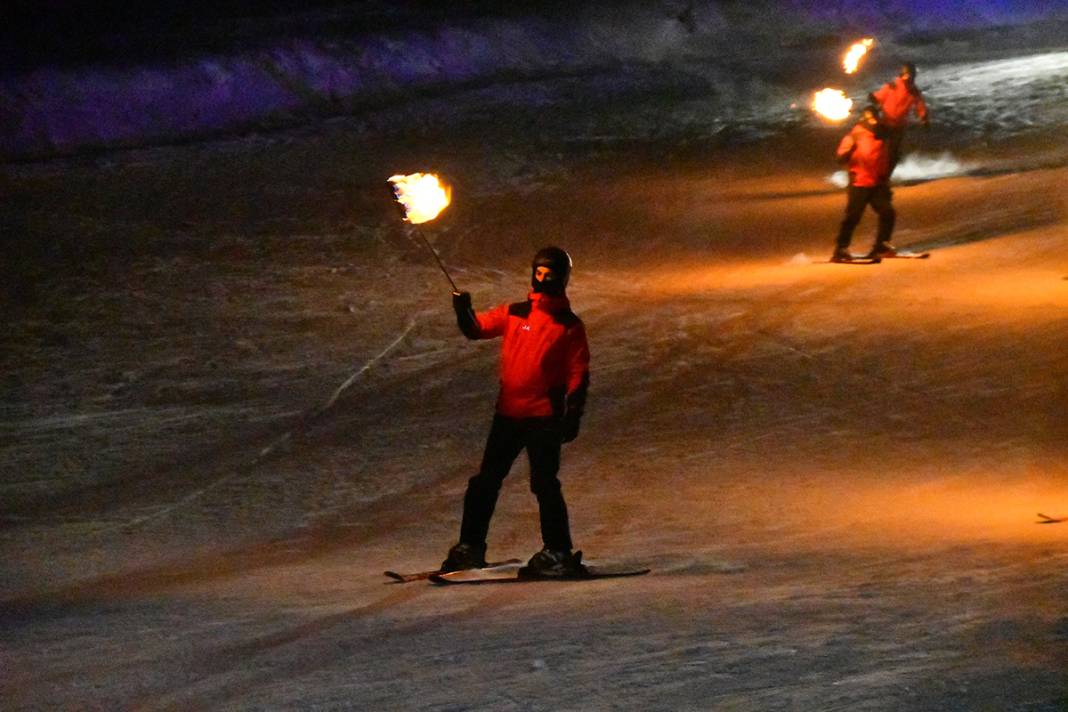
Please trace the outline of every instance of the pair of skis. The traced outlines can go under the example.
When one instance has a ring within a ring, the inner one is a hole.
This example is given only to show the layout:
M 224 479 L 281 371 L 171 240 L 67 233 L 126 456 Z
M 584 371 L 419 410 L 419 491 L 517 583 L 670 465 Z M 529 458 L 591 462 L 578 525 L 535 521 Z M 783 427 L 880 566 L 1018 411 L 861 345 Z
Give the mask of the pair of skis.
M 384 575 L 392 579 L 394 583 L 407 583 L 423 580 L 428 580 L 436 585 L 502 583 L 532 581 L 574 581 L 637 576 L 649 573 L 652 569 L 622 564 L 583 564 L 576 573 L 560 576 L 540 575 L 531 571 L 518 559 L 513 558 L 490 563 L 482 568 L 453 571 L 437 569 L 406 573 L 385 570 Z M 1037 524 L 1056 524 L 1068 522 L 1068 517 L 1052 517 L 1039 512 Z M 581 559 L 581 551 L 575 555 Z
M 493 562 L 483 568 L 452 571 L 445 571 L 440 569 L 408 573 L 401 573 L 390 571 L 383 572 L 396 583 L 405 583 L 422 580 L 427 580 L 438 585 L 467 584 L 512 583 L 534 581 L 575 581 L 636 576 L 649 573 L 651 569 L 620 564 L 583 564 L 576 572 L 564 575 L 548 575 L 532 572 L 519 559 L 509 559 L 503 561 Z M 575 554 L 581 558 L 581 551 Z

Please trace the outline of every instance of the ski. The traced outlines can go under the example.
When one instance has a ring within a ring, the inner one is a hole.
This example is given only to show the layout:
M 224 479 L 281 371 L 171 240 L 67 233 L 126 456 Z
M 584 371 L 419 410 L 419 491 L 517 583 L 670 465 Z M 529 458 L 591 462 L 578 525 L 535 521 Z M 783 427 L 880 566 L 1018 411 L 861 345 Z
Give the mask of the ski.
M 558 576 L 540 575 L 530 571 L 522 564 L 515 563 L 476 569 L 472 569 L 432 575 L 428 577 L 431 582 L 438 585 L 479 585 L 483 584 L 558 581 L 582 581 L 607 578 L 613 578 L 637 576 L 649 573 L 652 569 L 621 564 L 585 564 L 580 571 L 570 575 Z
M 892 254 L 884 254 L 875 256 L 868 254 L 852 254 L 850 260 L 837 261 L 832 259 L 815 261 L 815 263 L 824 264 L 844 264 L 863 265 L 880 264 L 883 259 L 927 259 L 931 257 L 931 252 L 922 252 L 900 251 Z
M 1068 518 L 1060 517 L 1052 517 L 1038 512 L 1037 516 L 1041 519 L 1035 523 L 1042 524 L 1056 524 L 1065 522 Z
M 813 261 L 817 264 L 831 264 L 854 265 L 869 265 L 878 264 L 882 261 L 880 257 L 870 257 L 866 255 L 852 255 L 850 260 L 834 260 L 832 259 Z
M 405 583 L 428 579 L 434 576 L 456 572 L 448 572 L 442 569 L 436 569 L 409 573 L 401 573 L 389 570 L 385 571 L 384 575 L 392 579 L 397 583 Z M 517 565 L 523 563 L 518 559 L 509 559 L 501 561 L 488 563 L 488 567 L 492 568 L 511 565 Z
M 884 259 L 926 259 L 930 258 L 931 254 L 930 252 L 925 252 L 919 253 L 907 251 L 900 251 L 893 254 L 884 254 L 880 256 Z

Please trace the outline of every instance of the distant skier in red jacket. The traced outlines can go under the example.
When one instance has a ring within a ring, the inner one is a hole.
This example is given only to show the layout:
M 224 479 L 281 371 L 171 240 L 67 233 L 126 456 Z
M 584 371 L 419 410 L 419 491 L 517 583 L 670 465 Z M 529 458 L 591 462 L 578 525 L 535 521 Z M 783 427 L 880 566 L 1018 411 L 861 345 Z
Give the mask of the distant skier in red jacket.
M 556 246 L 539 250 L 532 263 L 531 291 L 526 301 L 501 305 L 489 311 L 474 313 L 468 292 L 453 293 L 453 304 L 460 330 L 470 339 L 487 339 L 501 336 L 500 387 L 496 408 L 479 473 L 469 480 L 465 496 L 459 543 L 451 548 L 441 568 L 455 570 L 485 566 L 486 537 L 501 485 L 521 450 L 526 449 L 530 464 L 531 490 L 537 497 L 544 548 L 530 559 L 527 566 L 543 575 L 565 575 L 579 572 L 582 565 L 573 553 L 567 510 L 558 476 L 562 443 L 571 442 L 578 434 L 589 381 L 589 350 L 583 323 L 571 310 L 566 291 L 572 264 L 569 254 Z
M 899 76 L 870 95 L 870 100 L 882 111 L 882 122 L 888 132 L 890 147 L 890 168 L 891 174 L 899 161 L 905 132 L 908 125 L 910 113 L 914 113 L 925 127 L 929 127 L 929 113 L 922 92 L 915 84 L 916 68 L 912 62 L 906 62 L 901 65 Z
M 846 211 L 837 237 L 835 250 L 831 259 L 835 262 L 847 262 L 853 259 L 849 250 L 853 233 L 868 205 L 878 214 L 879 220 L 876 241 L 868 257 L 884 256 L 895 253 L 890 241 L 896 217 L 889 183 L 890 173 L 890 152 L 885 129 L 881 124 L 877 107 L 869 106 L 864 108 L 861 119 L 841 141 L 836 154 L 838 161 L 847 165 L 849 176 L 848 197 Z

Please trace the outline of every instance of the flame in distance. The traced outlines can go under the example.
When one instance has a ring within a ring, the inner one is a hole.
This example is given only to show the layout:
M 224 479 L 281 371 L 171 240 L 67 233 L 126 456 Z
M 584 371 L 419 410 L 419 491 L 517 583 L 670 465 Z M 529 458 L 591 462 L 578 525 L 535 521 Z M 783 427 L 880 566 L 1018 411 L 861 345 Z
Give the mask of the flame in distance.
M 835 122 L 843 121 L 849 116 L 853 106 L 853 101 L 841 90 L 828 87 L 817 92 L 813 95 L 812 109 L 818 114 L 828 120 Z
M 861 61 L 874 45 L 874 38 L 865 38 L 851 45 L 843 57 L 842 64 L 844 70 L 846 74 L 854 74 L 858 69 Z
M 417 172 L 412 174 L 391 176 L 388 180 L 392 185 L 396 200 L 403 206 L 407 220 L 413 224 L 421 224 L 435 219 L 451 203 L 451 189 L 434 174 Z

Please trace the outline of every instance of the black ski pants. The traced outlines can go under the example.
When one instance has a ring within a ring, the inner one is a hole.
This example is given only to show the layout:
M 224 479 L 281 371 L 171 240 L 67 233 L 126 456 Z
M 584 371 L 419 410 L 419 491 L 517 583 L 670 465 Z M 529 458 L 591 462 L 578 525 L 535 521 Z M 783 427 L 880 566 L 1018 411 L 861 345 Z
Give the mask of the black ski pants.
M 900 159 L 903 146 L 906 129 L 905 125 L 904 126 L 888 127 L 886 139 L 889 145 L 890 161 L 890 171 L 891 175 L 898 164 Z
M 515 419 L 496 414 L 492 423 L 479 473 L 469 480 L 465 496 L 460 542 L 478 545 L 484 545 L 502 483 L 522 449 L 526 448 L 530 466 L 530 486 L 539 504 L 541 531 L 544 546 L 554 550 L 570 551 L 572 547 L 567 510 L 557 475 L 560 467 L 561 435 L 557 417 Z
M 889 185 L 884 183 L 873 187 L 865 187 L 849 186 L 847 205 L 844 218 L 841 224 L 836 243 L 838 248 L 845 249 L 849 247 L 855 229 L 862 217 L 865 209 L 869 204 L 878 215 L 878 224 L 876 244 L 886 243 L 890 241 L 896 218 L 896 213 L 892 205 L 892 193 Z

